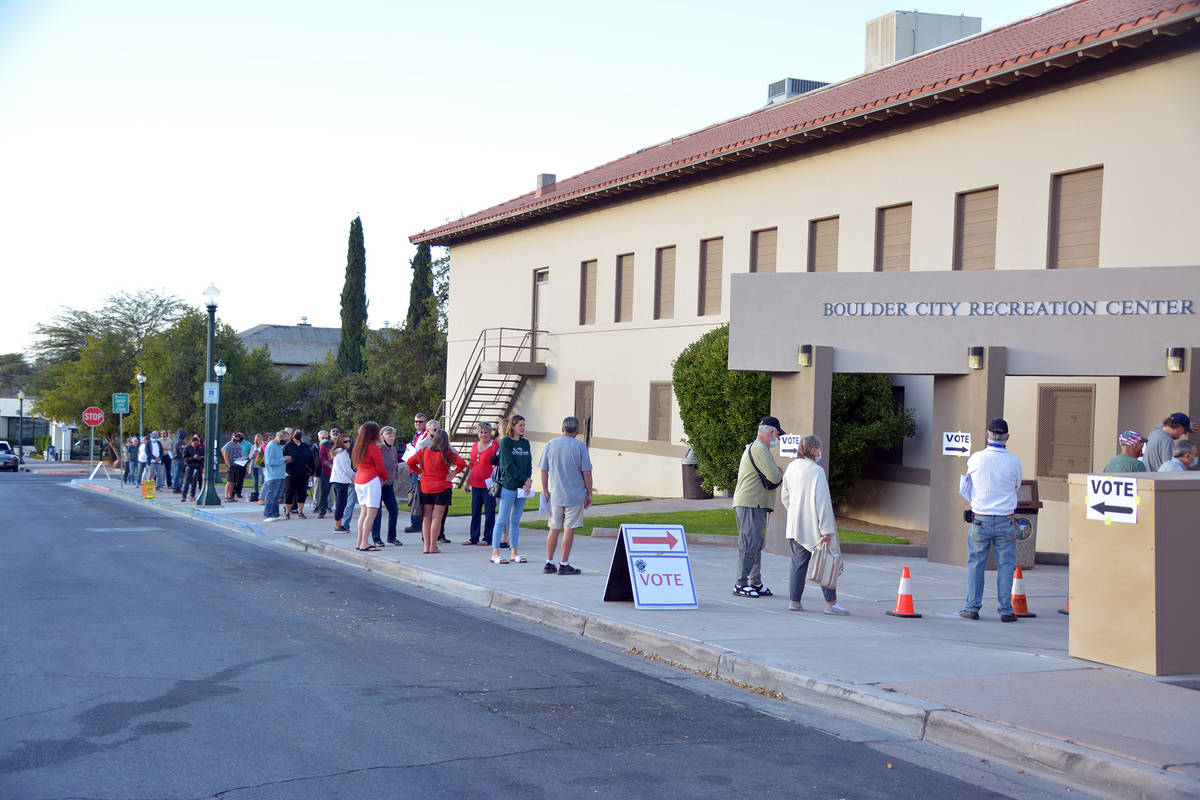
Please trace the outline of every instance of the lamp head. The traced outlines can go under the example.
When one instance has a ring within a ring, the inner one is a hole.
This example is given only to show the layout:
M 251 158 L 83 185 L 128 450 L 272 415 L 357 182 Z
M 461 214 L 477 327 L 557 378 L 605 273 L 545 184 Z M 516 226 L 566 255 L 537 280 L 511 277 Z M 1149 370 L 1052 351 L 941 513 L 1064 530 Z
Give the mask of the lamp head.
M 227 371 L 227 367 L 223 361 L 224 360 L 219 360 L 215 366 L 214 364 L 214 372 L 218 379 L 223 378 Z
M 137 373 L 135 377 L 137 381 L 140 385 L 145 385 L 147 378 L 143 371 L 139 368 Z
M 211 308 L 215 308 L 218 304 L 220 296 L 220 292 L 212 282 L 207 289 L 202 293 L 207 307 Z

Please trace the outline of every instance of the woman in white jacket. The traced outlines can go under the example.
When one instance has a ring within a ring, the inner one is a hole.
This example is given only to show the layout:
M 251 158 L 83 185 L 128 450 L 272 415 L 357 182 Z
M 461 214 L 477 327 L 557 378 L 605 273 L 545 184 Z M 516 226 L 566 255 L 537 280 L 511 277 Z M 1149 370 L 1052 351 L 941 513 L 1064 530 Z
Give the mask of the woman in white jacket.
M 825 543 L 833 554 L 840 555 L 835 518 L 826 474 L 818 463 L 822 447 L 821 440 L 814 434 L 802 438 L 799 444 L 797 458 L 787 467 L 782 480 L 781 501 L 787 510 L 786 523 L 786 538 L 790 540 L 791 554 L 789 611 L 803 611 L 802 599 L 811 553 L 819 544 Z M 846 615 L 850 613 L 837 603 L 836 590 L 822 588 L 826 605 L 825 614 Z

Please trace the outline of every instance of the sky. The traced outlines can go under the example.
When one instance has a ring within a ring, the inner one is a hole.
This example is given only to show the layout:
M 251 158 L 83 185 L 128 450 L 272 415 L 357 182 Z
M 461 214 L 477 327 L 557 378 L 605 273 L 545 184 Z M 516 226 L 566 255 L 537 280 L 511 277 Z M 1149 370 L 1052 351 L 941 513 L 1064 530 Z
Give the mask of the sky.
M 896 9 L 885 1 L 843 0 L 839 3 L 765 0 L 743 6 L 712 0 L 607 3 L 485 2 L 182 0 L 0 0 L 0 269 L 7 298 L 0 316 L 0 352 L 26 352 L 35 326 L 65 307 L 93 309 L 114 292 L 154 289 L 202 306 L 202 291 L 212 282 L 222 292 L 217 316 L 239 331 L 264 323 L 338 326 L 350 222 L 360 215 L 364 226 L 370 327 L 399 324 L 406 314 L 413 234 L 530 191 L 541 171 L 568 177 L 636 150 L 764 106 L 768 84 L 785 76 L 838 82 L 863 71 L 866 22 Z M 984 31 L 1051 8 L 1046 0 L 956 0 L 921 10 L 982 17 Z

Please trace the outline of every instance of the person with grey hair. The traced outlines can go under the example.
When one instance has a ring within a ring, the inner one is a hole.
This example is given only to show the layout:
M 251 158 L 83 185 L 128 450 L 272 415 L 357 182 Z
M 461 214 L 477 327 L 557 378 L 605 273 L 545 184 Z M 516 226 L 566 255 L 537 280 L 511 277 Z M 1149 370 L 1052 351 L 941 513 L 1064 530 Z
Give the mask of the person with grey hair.
M 592 505 L 592 466 L 587 446 L 576 438 L 579 432 L 579 420 L 573 416 L 567 416 L 562 423 L 562 436 L 549 441 L 543 451 L 539 463 L 542 495 L 551 510 L 546 547 L 546 560 L 544 574 L 579 575 L 581 570 L 571 565 L 569 560 L 573 544 L 574 533 L 582 524 L 584 510 Z M 556 568 L 554 561 L 562 532 L 562 558 Z
M 266 445 L 264 452 L 264 481 L 263 490 L 264 512 L 264 523 L 280 520 L 279 501 L 283 492 L 286 475 L 286 464 L 283 445 L 289 436 L 288 430 L 279 430 Z
M 463 542 L 464 546 L 481 545 L 491 546 L 496 512 L 496 498 L 489 493 L 489 485 L 495 478 L 492 458 L 498 454 L 498 443 L 494 441 L 492 427 L 489 422 L 480 422 L 476 425 L 478 441 L 472 444 L 467 461 L 468 465 L 468 473 L 463 489 L 471 498 L 471 518 L 469 539 Z
M 1178 439 L 1174 444 L 1172 452 L 1174 456 L 1158 468 L 1157 472 L 1186 472 L 1194 467 L 1198 459 L 1198 453 L 1200 449 L 1195 442 L 1187 439 Z
M 420 498 L 419 480 L 414 481 L 410 479 L 410 489 L 408 497 L 408 503 L 410 511 L 410 524 L 404 529 L 404 533 L 421 533 L 423 528 L 423 511 Z M 411 443 L 414 447 L 418 446 L 426 434 L 428 419 L 426 414 L 418 412 L 414 416 L 414 434 Z
M 1017 618 L 1013 611 L 1011 599 L 1016 556 L 1016 531 L 1014 515 L 1022 474 L 1020 460 L 1005 448 L 1010 435 L 1007 422 L 1001 418 L 990 420 L 987 426 L 987 447 L 969 456 L 966 475 L 960 481 L 960 494 L 971 503 L 972 519 L 968 536 L 967 604 L 959 616 L 978 621 L 984 587 L 985 568 L 990 548 L 994 548 L 996 558 L 998 611 L 1002 622 L 1015 622 Z
M 155 479 L 156 489 L 161 489 L 167 481 L 167 475 L 164 460 L 166 453 L 160 440 L 160 435 L 158 431 L 151 431 L 146 447 L 147 465 Z
M 739 535 L 738 571 L 733 591 L 734 595 L 752 598 L 772 596 L 773 592 L 761 582 L 761 553 L 764 542 L 767 516 L 774 508 L 775 492 L 782 481 L 783 474 L 771 454 L 770 449 L 778 445 L 779 439 L 784 433 L 777 418 L 768 415 L 759 422 L 756 439 L 745 448 L 740 461 L 733 503 Z
M 825 546 L 833 556 L 841 557 L 835 518 L 828 481 L 824 469 L 820 466 L 822 443 L 817 435 L 806 435 L 799 442 L 797 457 L 784 472 L 780 499 L 786 510 L 786 537 L 789 541 L 791 552 L 789 584 L 789 611 L 803 611 L 802 598 L 812 553 L 820 546 Z M 846 615 L 850 613 L 838 603 L 836 590 L 821 587 L 826 604 L 824 613 L 832 615 Z

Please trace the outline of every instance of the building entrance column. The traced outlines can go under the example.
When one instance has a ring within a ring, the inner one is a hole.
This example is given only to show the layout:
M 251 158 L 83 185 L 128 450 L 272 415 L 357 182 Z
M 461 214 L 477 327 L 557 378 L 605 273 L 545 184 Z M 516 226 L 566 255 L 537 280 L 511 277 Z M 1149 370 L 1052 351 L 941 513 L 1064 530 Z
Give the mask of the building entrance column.
M 963 566 L 967 564 L 967 539 L 963 511 L 969 506 L 959 494 L 959 480 L 966 470 L 966 459 L 942 454 L 941 441 L 944 432 L 968 432 L 972 436 L 972 453 L 986 446 L 986 426 L 990 419 L 1003 416 L 1007 350 L 1003 347 L 986 347 L 982 369 L 970 369 L 966 374 L 934 376 L 931 440 L 934 448 L 930 471 L 928 560 Z M 1034 420 L 1009 420 L 1011 435 L 1014 440 L 1032 440 L 1037 434 Z
M 772 373 L 770 413 L 778 417 L 783 428 L 791 434 L 816 434 L 824 444 L 821 466 L 828 472 L 830 441 L 830 423 L 834 348 L 826 346 L 813 346 L 812 366 L 800 368 L 796 373 Z M 785 517 L 786 511 L 779 501 L 777 492 L 775 512 L 769 514 L 765 547 L 766 552 L 785 555 L 791 552 L 785 536 L 786 522 Z M 776 459 L 784 469 L 788 459 L 780 459 L 776 453 Z

